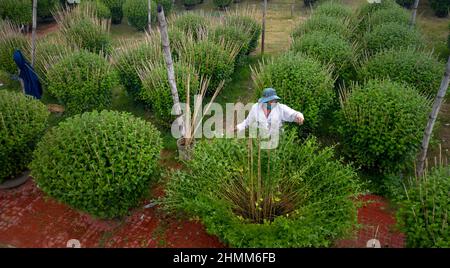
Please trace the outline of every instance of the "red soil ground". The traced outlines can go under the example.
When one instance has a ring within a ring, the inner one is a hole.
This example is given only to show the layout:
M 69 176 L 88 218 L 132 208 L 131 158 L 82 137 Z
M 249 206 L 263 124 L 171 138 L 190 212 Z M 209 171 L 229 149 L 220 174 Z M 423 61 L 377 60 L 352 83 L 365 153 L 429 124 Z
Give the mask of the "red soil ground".
M 200 223 L 193 221 L 181 221 L 164 214 L 156 207 L 135 209 L 131 215 L 122 220 L 103 220 L 95 219 L 85 213 L 79 212 L 46 196 L 36 185 L 34 181 L 30 178 L 25 184 L 17 188 L 8 190 L 0 190 L 0 246 L 25 247 L 66 247 L 68 239 L 76 239 L 80 241 L 82 247 L 184 247 L 195 248 L 199 247 L 212 248 L 225 247 L 217 237 L 207 234 L 204 227 Z M 339 241 L 336 247 L 365 247 L 368 240 L 374 238 L 379 239 L 382 247 L 404 247 L 404 236 L 393 229 L 395 222 L 392 212 L 388 208 L 386 201 L 379 196 L 367 195 L 361 199 L 369 202 L 358 211 L 358 222 L 364 226 L 357 233 L 354 239 Z M 154 190 L 154 194 L 162 194 L 163 190 L 159 188 Z M 146 200 L 143 205 L 150 201 Z

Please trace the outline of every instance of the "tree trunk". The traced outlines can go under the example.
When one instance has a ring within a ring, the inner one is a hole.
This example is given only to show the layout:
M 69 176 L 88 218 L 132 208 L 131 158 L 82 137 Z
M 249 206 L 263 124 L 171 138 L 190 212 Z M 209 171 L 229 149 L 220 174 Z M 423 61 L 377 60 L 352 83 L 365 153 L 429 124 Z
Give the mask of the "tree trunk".
M 32 52 L 32 66 L 33 68 L 35 63 L 36 45 L 36 36 L 37 18 L 37 1 L 39 0 L 33 0 L 32 9 L 32 42 L 31 46 Z
M 151 0 L 148 0 L 148 32 L 151 32 Z
M 261 44 L 261 53 L 263 56 L 264 52 L 265 40 L 266 16 L 267 4 L 267 0 L 264 0 L 263 14 L 262 21 L 262 27 Z
M 428 147 L 432 132 L 433 128 L 435 122 L 449 85 L 450 69 L 450 56 L 449 56 L 444 75 L 438 92 L 434 101 L 432 110 L 430 114 L 428 122 L 425 130 L 423 139 L 421 147 L 421 151 L 419 156 L 417 168 L 417 172 L 418 178 L 422 176 L 424 172 L 424 166 L 427 154 Z
M 182 117 L 180 116 L 182 113 L 175 78 L 174 70 L 173 61 L 171 53 L 169 39 L 168 34 L 167 25 L 163 9 L 161 5 L 158 5 L 157 10 L 157 15 L 160 27 L 159 26 L 161 36 L 162 46 L 168 74 L 168 78 L 171 90 L 171 93 L 174 105 L 175 112 L 178 117 L 179 115 L 178 122 L 178 126 L 181 134 L 184 130 L 183 126 L 184 124 Z
M 419 2 L 419 0 L 415 0 L 415 1 L 412 8 L 412 13 L 410 23 L 410 28 L 414 27 L 416 20 L 417 10 Z

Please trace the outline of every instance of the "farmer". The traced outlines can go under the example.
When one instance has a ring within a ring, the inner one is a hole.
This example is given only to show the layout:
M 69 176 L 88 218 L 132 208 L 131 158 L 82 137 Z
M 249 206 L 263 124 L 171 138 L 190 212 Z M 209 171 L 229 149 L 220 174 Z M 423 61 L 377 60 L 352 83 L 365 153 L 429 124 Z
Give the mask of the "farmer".
M 266 88 L 263 92 L 263 96 L 259 99 L 257 103 L 253 105 L 246 119 L 241 123 L 236 126 L 235 131 L 236 129 L 239 133 L 249 127 L 254 127 L 266 134 L 272 135 L 278 135 L 283 122 L 295 122 L 300 125 L 304 123 L 304 118 L 303 114 L 285 105 L 278 102 L 281 98 L 276 95 L 275 89 L 271 88 Z

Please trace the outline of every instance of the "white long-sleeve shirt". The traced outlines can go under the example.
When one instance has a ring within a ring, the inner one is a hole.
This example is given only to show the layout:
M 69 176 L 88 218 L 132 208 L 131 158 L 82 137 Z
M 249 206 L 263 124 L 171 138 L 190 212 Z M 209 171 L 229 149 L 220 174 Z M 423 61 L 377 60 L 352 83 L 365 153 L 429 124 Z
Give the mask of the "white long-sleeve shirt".
M 279 103 L 274 104 L 271 111 L 267 118 L 264 112 L 263 107 L 264 103 L 255 103 L 252 107 L 246 119 L 241 123 L 236 126 L 239 132 L 244 130 L 249 127 L 255 127 L 260 130 L 267 131 L 270 135 L 274 134 L 278 134 L 283 122 L 293 122 L 299 115 L 303 118 L 303 114 L 291 108 L 286 105 Z

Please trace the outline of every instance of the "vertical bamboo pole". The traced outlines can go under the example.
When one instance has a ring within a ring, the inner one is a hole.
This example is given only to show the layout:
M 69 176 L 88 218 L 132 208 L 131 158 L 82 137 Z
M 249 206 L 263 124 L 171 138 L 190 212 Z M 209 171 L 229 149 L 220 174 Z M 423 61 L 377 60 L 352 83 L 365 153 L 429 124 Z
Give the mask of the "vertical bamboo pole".
M 422 177 L 424 170 L 424 164 L 426 159 L 428 147 L 434 125 L 442 103 L 449 85 L 450 73 L 450 55 L 447 62 L 444 78 L 443 76 L 439 90 L 434 101 L 432 110 L 430 114 L 429 118 L 424 134 L 421 147 L 421 151 L 419 156 L 417 168 L 417 173 L 418 177 Z
M 169 86 L 170 84 L 172 99 L 173 99 L 175 112 L 177 116 L 180 116 L 178 119 L 178 125 L 179 129 L 183 134 L 183 127 L 184 121 L 181 116 L 182 112 L 180 104 L 179 97 L 176 84 L 174 70 L 173 61 L 171 53 L 169 39 L 168 35 L 167 24 L 162 6 L 158 4 L 157 11 L 157 15 L 159 23 L 159 26 L 161 37 L 162 46 L 168 74 Z
M 262 27 L 261 44 L 261 53 L 263 56 L 264 52 L 265 40 L 266 16 L 267 4 L 267 0 L 264 0 L 263 14 L 262 21 Z
M 415 1 L 412 8 L 412 13 L 410 23 L 410 28 L 414 27 L 416 20 L 417 10 L 419 2 L 419 0 L 415 0 Z
M 151 0 L 148 0 L 148 32 L 151 32 L 152 28 L 151 30 Z
M 32 9 L 32 42 L 31 47 L 32 45 L 32 66 L 33 68 L 35 63 L 36 45 L 36 36 L 37 18 L 37 1 L 39 0 L 33 0 Z

